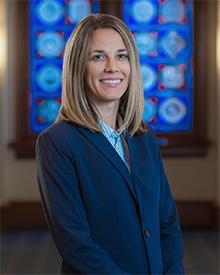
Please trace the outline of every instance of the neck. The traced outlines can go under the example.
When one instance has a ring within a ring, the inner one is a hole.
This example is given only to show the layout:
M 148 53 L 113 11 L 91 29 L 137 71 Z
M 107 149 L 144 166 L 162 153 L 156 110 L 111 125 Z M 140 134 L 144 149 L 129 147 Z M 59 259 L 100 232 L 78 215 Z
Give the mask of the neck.
M 97 105 L 96 103 L 96 106 L 99 111 L 101 115 L 101 120 L 113 129 L 117 130 L 116 129 L 116 122 L 118 110 L 119 104 L 119 102 L 110 102 L 106 104 Z

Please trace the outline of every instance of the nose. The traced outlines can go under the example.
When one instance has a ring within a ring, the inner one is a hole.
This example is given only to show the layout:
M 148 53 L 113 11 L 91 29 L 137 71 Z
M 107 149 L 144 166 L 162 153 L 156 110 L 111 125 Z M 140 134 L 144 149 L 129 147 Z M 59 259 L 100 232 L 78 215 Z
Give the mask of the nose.
M 108 58 L 106 64 L 105 63 L 105 67 L 104 71 L 107 72 L 111 73 L 118 72 L 119 70 L 117 64 L 117 60 L 116 62 L 115 58 Z

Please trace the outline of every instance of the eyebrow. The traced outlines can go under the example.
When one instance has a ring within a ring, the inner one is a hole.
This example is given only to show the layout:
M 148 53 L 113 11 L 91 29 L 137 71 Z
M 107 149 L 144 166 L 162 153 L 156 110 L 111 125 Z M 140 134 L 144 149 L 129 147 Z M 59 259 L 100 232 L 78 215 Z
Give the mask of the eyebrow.
M 103 50 L 95 50 L 91 52 L 90 53 L 90 54 L 95 53 L 105 53 L 105 51 Z M 118 49 L 117 52 L 127 52 L 127 49 Z

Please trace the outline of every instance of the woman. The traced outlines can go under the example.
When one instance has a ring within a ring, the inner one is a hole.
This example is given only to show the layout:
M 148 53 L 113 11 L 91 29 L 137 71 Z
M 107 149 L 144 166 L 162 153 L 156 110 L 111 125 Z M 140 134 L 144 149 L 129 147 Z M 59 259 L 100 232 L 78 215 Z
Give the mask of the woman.
M 175 203 L 171 195 L 159 152 L 152 130 L 143 124 L 141 120 L 143 109 L 143 94 L 138 56 L 132 35 L 122 21 L 115 17 L 103 14 L 89 16 L 80 22 L 68 40 L 64 54 L 62 103 L 59 116 L 56 123 L 39 135 L 36 147 L 39 185 L 44 209 L 49 227 L 57 247 L 63 259 L 62 274 L 183 274 L 181 233 Z

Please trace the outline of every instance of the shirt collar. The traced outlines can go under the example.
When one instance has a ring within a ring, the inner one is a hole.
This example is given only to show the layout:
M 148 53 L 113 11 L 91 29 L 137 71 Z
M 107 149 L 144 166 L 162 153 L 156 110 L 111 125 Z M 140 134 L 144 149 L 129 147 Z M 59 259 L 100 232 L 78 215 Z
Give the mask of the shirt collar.
M 115 130 L 113 129 L 105 123 L 103 121 L 99 120 L 98 123 L 102 131 L 102 133 L 103 133 L 109 138 L 111 138 L 118 139 L 120 135 L 120 133 L 119 133 Z

